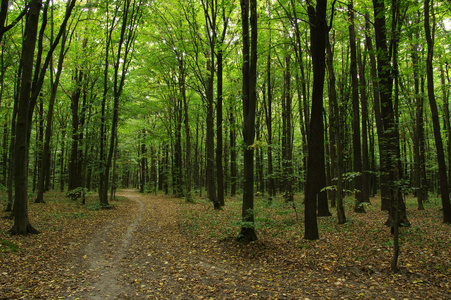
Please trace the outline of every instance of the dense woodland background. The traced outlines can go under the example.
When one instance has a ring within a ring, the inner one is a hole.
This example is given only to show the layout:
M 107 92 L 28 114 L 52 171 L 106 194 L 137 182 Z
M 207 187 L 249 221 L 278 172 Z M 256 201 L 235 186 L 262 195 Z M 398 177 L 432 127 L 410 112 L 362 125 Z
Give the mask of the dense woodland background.
M 363 213 L 371 195 L 382 193 L 382 209 L 389 211 L 387 223 L 397 237 L 399 226 L 409 226 L 403 196 L 414 195 L 418 200 L 418 209 L 422 209 L 430 194 L 441 194 L 444 223 L 451 223 L 451 209 L 448 190 L 451 179 L 451 132 L 449 107 L 451 6 L 445 1 L 307 1 L 289 0 L 235 1 L 231 0 L 99 1 L 3 1 L 0 14 L 0 109 L 1 131 L 0 185 L 8 193 L 3 203 L 8 211 L 14 211 L 15 223 L 11 233 L 22 234 L 37 232 L 28 219 L 28 201 L 45 202 L 45 191 L 58 189 L 83 202 L 87 191 L 98 191 L 100 205 L 107 208 L 116 188 L 136 187 L 143 193 L 171 193 L 188 201 L 205 195 L 217 209 L 227 204 L 225 198 L 230 195 L 243 194 L 243 215 L 241 236 L 248 240 L 255 240 L 252 210 L 254 194 L 271 198 L 280 193 L 289 203 L 295 194 L 305 195 L 305 238 L 318 239 L 316 216 L 330 216 L 331 207 L 337 207 L 339 223 L 347 222 L 342 199 L 347 195 L 354 196 L 354 211 Z

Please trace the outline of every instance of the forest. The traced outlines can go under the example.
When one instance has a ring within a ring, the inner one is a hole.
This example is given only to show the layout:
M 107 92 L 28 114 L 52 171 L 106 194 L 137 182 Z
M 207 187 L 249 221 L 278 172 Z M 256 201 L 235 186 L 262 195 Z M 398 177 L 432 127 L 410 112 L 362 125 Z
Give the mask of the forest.
M 122 0 L 2 0 L 0 15 L 0 202 L 6 216 L 12 219 L 11 228 L 0 228 L 2 233 L 21 236 L 41 233 L 30 216 L 43 211 L 56 192 L 82 205 L 93 202 L 104 215 L 116 207 L 116 193 L 132 188 L 145 195 L 170 196 L 193 208 L 201 202 L 206 214 L 226 214 L 233 206 L 235 231 L 227 233 L 245 244 L 258 242 L 260 233 L 271 229 L 262 226 L 255 205 L 261 205 L 287 208 L 300 229 L 299 242 L 320 240 L 325 222 L 356 227 L 355 219 L 364 220 L 376 210 L 380 219 L 368 221 L 380 224 L 390 242 L 390 272 L 399 272 L 398 261 L 404 230 L 413 230 L 414 216 L 425 209 L 434 211 L 434 224 L 449 229 L 451 214 L 449 188 L 451 184 L 450 59 L 451 4 L 447 1 L 373 0 L 168 0 L 164 1 Z M 447 275 L 451 269 L 449 247 L 443 263 Z M 9 245 L 2 235 L 2 245 Z

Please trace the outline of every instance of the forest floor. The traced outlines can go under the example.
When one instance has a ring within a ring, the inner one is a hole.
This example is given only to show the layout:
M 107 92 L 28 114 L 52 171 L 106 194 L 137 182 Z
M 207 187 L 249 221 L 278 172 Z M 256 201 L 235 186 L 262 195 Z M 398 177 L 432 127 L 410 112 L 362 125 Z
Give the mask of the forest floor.
M 79 202 L 70 200 L 61 193 L 48 192 L 46 204 L 30 204 L 30 221 L 42 233 L 25 237 L 8 235 L 13 219 L 0 218 L 0 299 L 422 299 L 451 299 L 451 249 L 450 226 L 442 223 L 438 199 L 431 199 L 424 211 L 417 211 L 413 199 L 407 200 L 408 216 L 413 226 L 401 229 L 401 248 L 398 273 L 390 273 L 392 245 L 389 229 L 383 225 L 387 214 L 380 211 L 380 200 L 372 199 L 373 205 L 366 207 L 366 215 L 351 212 L 352 202 L 346 202 L 347 223 L 339 226 L 335 216 L 319 218 L 320 241 L 303 240 L 302 209 L 301 199 L 297 197 L 293 204 L 286 204 L 280 196 L 270 202 L 264 197 L 256 197 L 256 229 L 260 240 L 246 244 L 235 241 L 240 227 L 240 197 L 229 198 L 223 211 L 215 211 L 207 200 L 198 200 L 193 204 L 163 195 L 143 195 L 129 189 L 118 193 L 112 209 L 100 210 L 94 195 L 83 207 Z

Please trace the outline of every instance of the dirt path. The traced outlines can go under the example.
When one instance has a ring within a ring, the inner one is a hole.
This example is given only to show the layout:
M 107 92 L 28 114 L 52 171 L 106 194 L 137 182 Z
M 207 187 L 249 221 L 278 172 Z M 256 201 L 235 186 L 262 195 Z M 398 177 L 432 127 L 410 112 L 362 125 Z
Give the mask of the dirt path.
M 85 278 L 81 286 L 67 298 L 72 299 L 199 299 L 212 297 L 216 299 L 234 298 L 240 295 L 249 295 L 257 291 L 257 287 L 252 287 L 246 284 L 246 277 L 242 278 L 241 272 L 234 270 L 227 266 L 218 266 L 206 258 L 213 254 L 216 258 L 221 252 L 221 246 L 215 244 L 206 248 L 198 241 L 186 238 L 177 218 L 178 205 L 172 200 L 163 196 L 155 196 L 143 195 L 130 190 L 124 190 L 117 195 L 128 198 L 132 204 L 124 213 L 104 226 L 101 230 L 94 234 L 91 241 L 83 250 L 83 259 L 79 274 Z
M 95 299 L 107 299 L 128 298 L 131 293 L 132 295 L 135 290 L 121 280 L 123 267 L 122 262 L 126 260 L 128 250 L 132 242 L 134 232 L 141 222 L 145 209 L 143 202 L 138 198 L 132 190 L 127 190 L 118 194 L 118 196 L 122 196 L 127 198 L 133 202 L 132 210 L 128 214 L 113 222 L 109 223 L 94 234 L 92 239 L 89 244 L 85 247 L 83 256 L 86 267 L 89 280 L 86 284 L 86 288 L 81 294 L 82 298 Z

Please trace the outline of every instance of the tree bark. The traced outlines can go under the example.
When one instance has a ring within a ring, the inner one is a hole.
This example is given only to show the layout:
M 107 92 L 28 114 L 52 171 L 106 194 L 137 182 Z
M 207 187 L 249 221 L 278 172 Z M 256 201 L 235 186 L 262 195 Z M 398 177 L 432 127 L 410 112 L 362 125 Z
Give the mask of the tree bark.
M 325 57 L 326 41 L 328 30 L 326 20 L 327 0 L 317 0 L 315 9 L 311 3 L 308 6 L 308 13 L 310 25 L 310 29 L 311 51 L 313 67 L 313 81 L 312 102 L 311 115 L 308 136 L 308 149 L 307 178 L 305 194 L 305 229 L 304 238 L 310 240 L 317 240 L 319 236 L 316 213 L 317 203 L 322 195 L 327 194 L 321 189 L 324 187 L 325 173 L 323 113 L 323 94 L 325 71 Z
M 43 195 L 48 185 L 46 187 L 46 179 L 49 179 L 51 173 L 47 170 L 50 170 L 50 144 L 52 132 L 53 124 L 53 119 L 54 107 L 56 96 L 57 88 L 59 84 L 60 77 L 62 70 L 64 57 L 67 52 L 66 48 L 65 48 L 67 37 L 66 33 L 64 31 L 62 39 L 61 46 L 57 68 L 57 71 L 55 75 L 55 80 L 51 82 L 51 92 L 48 106 L 48 110 L 46 120 L 46 126 L 42 157 L 43 157 L 41 168 L 40 175 L 38 179 L 38 190 L 37 197 L 35 202 L 39 203 L 44 201 Z M 50 72 L 53 72 L 52 62 L 51 65 Z M 53 23 L 52 25 L 52 33 L 53 31 Z
M 340 113 L 336 91 L 336 83 L 335 72 L 333 66 L 333 51 L 329 38 L 326 45 L 327 49 L 327 61 L 329 84 L 328 88 L 330 113 L 330 136 L 331 172 L 336 179 L 336 191 L 334 194 L 336 201 L 338 225 L 346 223 L 346 217 L 343 205 L 343 180 L 342 176 L 343 172 L 343 152 L 342 147 L 341 120 Z
M 427 47 L 426 74 L 427 72 L 427 89 L 429 102 L 432 115 L 432 119 L 437 155 L 439 174 L 440 189 L 443 213 L 443 223 L 451 223 L 451 205 L 449 197 L 448 183 L 446 170 L 446 166 L 443 143 L 441 136 L 439 116 L 434 92 L 433 65 L 433 54 L 434 42 L 433 38 L 435 26 L 434 20 L 431 34 L 430 21 L 430 0 L 424 0 L 424 26 L 426 35 Z
M 369 203 L 370 183 L 370 174 L 368 146 L 368 104 L 366 84 L 367 84 L 366 79 L 365 73 L 366 61 L 364 58 L 362 61 L 362 56 L 359 42 L 358 44 L 357 52 L 358 58 L 359 72 L 360 94 L 361 100 L 362 122 L 362 201 L 368 203 Z
M 16 130 L 15 153 L 15 170 L 14 174 L 15 182 L 14 220 L 14 224 L 10 231 L 13 234 L 18 234 L 25 235 L 31 233 L 39 233 L 31 224 L 28 217 L 28 164 L 29 142 L 28 138 L 29 118 L 31 108 L 31 94 L 32 86 L 33 62 L 37 37 L 37 33 L 40 11 L 42 4 L 42 0 L 30 0 L 30 8 L 26 22 L 22 47 L 21 61 L 22 71 L 20 81 L 20 90 Z
M 361 152 L 360 129 L 360 103 L 358 87 L 359 88 L 357 69 L 357 59 L 356 42 L 354 22 L 354 13 L 353 2 L 352 0 L 348 6 L 349 23 L 350 53 L 350 69 L 351 77 L 352 99 L 353 116 L 352 123 L 352 130 L 353 160 L 354 166 L 353 171 L 356 173 L 354 178 L 355 198 L 354 212 L 363 213 L 366 211 L 362 204 L 363 203 L 362 184 L 363 184 L 362 177 L 362 161 Z
M 293 184 L 292 186 L 293 178 L 292 153 L 292 137 L 291 128 L 292 110 L 291 87 L 291 73 L 290 69 L 291 59 L 290 55 L 285 56 L 284 84 L 284 90 L 282 102 L 282 120 L 283 124 L 282 133 L 282 149 L 283 181 L 284 197 L 286 202 L 290 202 L 294 200 L 293 189 Z
M 243 111 L 244 122 L 243 123 L 243 135 L 245 148 L 244 151 L 244 180 L 242 210 L 242 222 L 241 231 L 238 238 L 243 241 L 250 242 L 258 239 L 255 231 L 254 216 L 254 155 L 255 119 L 257 100 L 256 88 L 257 70 L 257 0 L 241 0 L 241 13 L 243 46 L 242 89 Z M 249 34 L 249 22 L 251 27 L 251 31 Z

